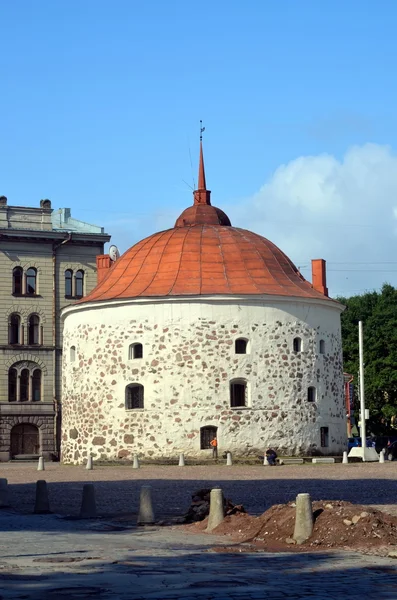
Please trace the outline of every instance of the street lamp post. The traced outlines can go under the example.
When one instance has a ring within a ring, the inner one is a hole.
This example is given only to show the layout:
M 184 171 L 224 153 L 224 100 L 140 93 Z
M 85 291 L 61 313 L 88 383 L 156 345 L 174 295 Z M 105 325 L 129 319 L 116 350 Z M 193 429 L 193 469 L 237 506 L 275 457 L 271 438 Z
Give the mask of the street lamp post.
M 362 452 L 362 459 L 365 463 L 366 441 L 366 413 L 365 409 L 364 376 L 363 344 L 363 326 L 362 321 L 359 321 L 359 370 L 360 378 L 359 382 L 360 400 L 360 418 L 361 424 L 360 429 Z

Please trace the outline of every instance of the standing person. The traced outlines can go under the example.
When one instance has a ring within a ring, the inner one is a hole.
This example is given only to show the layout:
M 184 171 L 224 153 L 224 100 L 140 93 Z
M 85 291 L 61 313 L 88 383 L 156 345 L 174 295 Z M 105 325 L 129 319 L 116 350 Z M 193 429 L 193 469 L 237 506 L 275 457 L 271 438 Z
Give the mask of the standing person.
M 270 466 L 275 466 L 276 464 L 276 462 L 277 454 L 275 450 L 271 448 L 268 448 L 265 454 L 268 462 Z
M 212 458 L 218 458 L 218 445 L 217 438 L 215 437 L 211 440 L 210 445 L 212 448 Z

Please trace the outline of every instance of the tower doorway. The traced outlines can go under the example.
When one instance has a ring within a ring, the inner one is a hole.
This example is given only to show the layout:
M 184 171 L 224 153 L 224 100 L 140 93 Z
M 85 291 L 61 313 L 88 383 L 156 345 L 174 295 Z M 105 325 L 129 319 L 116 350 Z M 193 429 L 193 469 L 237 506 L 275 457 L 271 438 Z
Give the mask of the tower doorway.
M 22 423 L 14 426 L 11 431 L 11 456 L 12 458 L 18 455 L 38 455 L 40 452 L 39 430 L 35 425 Z

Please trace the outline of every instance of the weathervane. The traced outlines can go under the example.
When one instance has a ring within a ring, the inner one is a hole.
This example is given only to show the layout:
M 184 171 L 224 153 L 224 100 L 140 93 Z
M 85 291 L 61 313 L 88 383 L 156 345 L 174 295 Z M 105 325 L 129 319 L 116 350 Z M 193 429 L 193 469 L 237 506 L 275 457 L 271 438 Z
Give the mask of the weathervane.
M 205 127 L 202 126 L 202 120 L 200 120 L 200 142 L 202 142 L 202 134 L 205 130 Z

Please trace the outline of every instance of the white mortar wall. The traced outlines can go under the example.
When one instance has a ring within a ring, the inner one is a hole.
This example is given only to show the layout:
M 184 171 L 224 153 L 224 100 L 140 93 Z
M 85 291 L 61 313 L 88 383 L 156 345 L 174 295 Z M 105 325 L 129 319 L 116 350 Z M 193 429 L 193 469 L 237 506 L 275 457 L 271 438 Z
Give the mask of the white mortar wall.
M 70 307 L 64 311 L 64 339 L 62 457 L 65 462 L 81 463 L 92 449 L 94 457 L 104 459 L 129 458 L 136 453 L 150 457 L 176 456 L 180 452 L 193 456 L 207 455 L 209 450 L 200 450 L 200 428 L 209 425 L 218 427 L 219 450 L 241 455 L 256 454 L 269 445 L 288 455 L 320 451 L 325 454 L 342 453 L 346 444 L 346 424 L 343 391 L 343 376 L 339 305 L 328 301 L 230 298 L 151 301 L 135 300 L 117 305 L 109 303 L 99 307 L 88 305 Z M 241 377 L 247 381 L 249 393 L 248 407 L 231 409 L 230 404 L 230 380 Z M 125 410 L 125 386 L 132 383 L 144 385 L 144 410 Z M 239 336 L 249 340 L 248 355 L 235 355 L 234 342 Z M 143 343 L 143 359 L 128 360 L 129 344 Z M 329 427 L 329 447 L 320 448 L 320 427 Z M 307 389 L 315 385 L 317 392 L 317 403 L 307 402 Z M 293 352 L 293 338 L 302 337 L 302 353 Z M 76 361 L 70 363 L 70 348 L 76 346 Z M 325 340 L 325 354 L 319 354 L 319 342 Z

